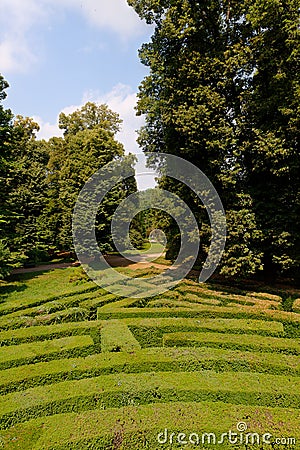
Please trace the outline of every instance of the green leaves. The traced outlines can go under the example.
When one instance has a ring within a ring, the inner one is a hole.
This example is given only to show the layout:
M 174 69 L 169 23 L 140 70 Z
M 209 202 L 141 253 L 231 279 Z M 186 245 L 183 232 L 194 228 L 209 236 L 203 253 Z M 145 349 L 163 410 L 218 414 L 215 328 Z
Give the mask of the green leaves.
M 68 115 L 61 113 L 59 117 L 59 127 L 64 130 L 65 135 L 69 134 L 74 135 L 81 131 L 89 129 L 91 130 L 97 128 L 108 131 L 114 134 L 120 130 L 121 121 L 118 114 L 110 110 L 106 104 L 98 105 L 96 103 L 88 102 L 83 107 Z
M 213 182 L 227 210 L 229 227 L 227 248 L 222 270 L 226 274 L 247 276 L 258 273 L 263 269 L 266 273 L 296 274 L 299 265 L 300 241 L 299 217 L 300 207 L 299 99 L 300 95 L 299 71 L 299 3 L 295 0 L 245 0 L 241 2 L 207 0 L 200 2 L 193 0 L 156 1 L 146 0 L 128 0 L 140 16 L 156 26 L 150 43 L 143 45 L 140 51 L 141 62 L 150 68 L 150 74 L 141 82 L 137 112 L 146 116 L 146 124 L 140 131 L 139 142 L 144 152 L 169 153 L 181 156 L 197 165 Z M 194 205 L 191 196 L 170 180 L 163 180 L 163 187 L 179 194 L 192 208 L 202 227 L 201 238 L 207 243 L 207 223 L 199 205 Z M 246 208 L 240 201 L 242 197 L 250 199 Z

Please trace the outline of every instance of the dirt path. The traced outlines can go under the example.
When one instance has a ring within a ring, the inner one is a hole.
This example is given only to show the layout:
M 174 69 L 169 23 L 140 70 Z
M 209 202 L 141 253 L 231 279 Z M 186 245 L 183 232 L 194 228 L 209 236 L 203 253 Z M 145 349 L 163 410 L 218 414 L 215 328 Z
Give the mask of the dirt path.
M 15 274 L 32 273 L 36 272 L 47 271 L 55 269 L 67 268 L 72 266 L 72 263 L 55 263 L 53 264 L 48 264 L 38 265 L 34 267 L 14 269 L 12 272 L 13 276 Z
M 151 254 L 140 256 L 137 263 L 118 255 L 109 255 L 105 257 L 111 267 L 128 267 L 133 270 L 142 269 L 153 267 L 159 269 L 166 270 L 172 266 L 148 261 L 147 258 L 154 258 L 160 256 L 160 254 Z M 39 265 L 35 267 L 15 269 L 11 274 L 19 274 L 40 272 L 66 268 L 81 265 L 77 262 L 73 263 L 69 263 L 59 263 Z M 287 283 L 273 282 L 272 287 L 281 291 L 288 290 L 289 294 L 296 294 L 300 296 L 300 289 Z M 264 290 L 265 286 L 264 282 L 245 280 L 245 289 L 256 290 L 260 289 Z M 189 272 L 186 278 L 194 277 L 198 277 L 200 272 L 194 269 Z M 224 282 L 223 278 L 214 274 L 213 279 L 220 282 Z
M 160 269 L 165 269 L 169 266 L 161 264 L 146 260 L 149 258 L 156 258 L 160 256 L 160 254 L 146 254 L 148 255 L 136 256 L 136 262 L 131 261 L 121 256 L 117 255 L 109 255 L 105 257 L 106 261 L 113 267 L 129 267 L 134 270 L 142 268 L 147 268 L 154 267 Z M 61 263 L 47 264 L 39 265 L 34 267 L 14 269 L 12 272 L 13 275 L 17 274 L 32 273 L 57 269 L 59 269 L 77 266 L 80 263 Z

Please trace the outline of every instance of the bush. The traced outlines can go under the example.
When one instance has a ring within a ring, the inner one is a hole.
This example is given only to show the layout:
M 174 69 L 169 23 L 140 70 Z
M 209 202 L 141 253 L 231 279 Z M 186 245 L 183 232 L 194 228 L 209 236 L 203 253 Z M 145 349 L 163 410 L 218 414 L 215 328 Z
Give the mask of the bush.
M 3 240 L 0 240 L 0 279 L 2 279 L 6 277 L 10 274 L 11 268 L 9 262 L 11 255 L 10 251 Z
M 4 240 L 0 240 L 0 279 L 4 279 L 9 276 L 13 268 L 15 268 L 21 266 L 27 258 L 24 254 L 16 252 L 11 252 L 9 248 Z
M 28 256 L 28 261 L 33 263 L 36 264 L 40 262 L 43 262 L 48 261 L 51 259 L 48 251 L 49 250 L 42 246 L 37 246 L 33 248 L 26 252 L 27 258 Z
M 81 267 L 77 268 L 74 268 L 74 269 L 73 273 L 69 276 L 69 282 L 77 285 L 85 283 L 89 281 L 91 281 L 89 277 L 86 272 Z

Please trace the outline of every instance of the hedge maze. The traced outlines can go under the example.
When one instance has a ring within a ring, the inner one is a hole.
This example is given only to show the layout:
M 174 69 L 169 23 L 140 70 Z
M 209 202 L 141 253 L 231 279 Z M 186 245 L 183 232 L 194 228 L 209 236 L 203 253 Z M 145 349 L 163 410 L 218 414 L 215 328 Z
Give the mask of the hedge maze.
M 0 366 L 0 448 L 7 449 L 61 450 L 66 449 L 192 449 L 265 449 L 300 448 L 299 410 L 300 406 L 300 319 L 299 300 L 296 295 L 290 311 L 286 311 L 280 293 L 256 292 L 206 284 L 200 285 L 190 280 L 185 280 L 174 289 L 154 298 L 142 299 L 116 297 L 88 281 L 54 298 L 42 292 L 30 300 L 24 296 L 4 299 L 0 306 L 0 339 L 1 343 Z M 255 440 L 247 444 L 226 442 L 213 444 L 206 439 L 197 441 L 196 434 L 213 433 L 218 437 L 230 430 L 236 431 L 239 422 L 247 423 L 247 433 L 272 434 L 272 443 L 257 444 Z M 174 435 L 165 442 L 158 442 L 158 434 L 166 431 Z M 183 444 L 178 437 L 179 432 L 195 439 Z

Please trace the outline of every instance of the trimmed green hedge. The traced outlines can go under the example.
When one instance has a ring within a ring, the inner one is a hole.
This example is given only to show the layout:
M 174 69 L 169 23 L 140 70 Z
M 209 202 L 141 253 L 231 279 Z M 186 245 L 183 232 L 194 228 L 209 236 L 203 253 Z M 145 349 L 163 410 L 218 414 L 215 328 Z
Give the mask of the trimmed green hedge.
M 44 353 L 39 355 L 28 357 L 21 357 L 18 359 L 3 362 L 0 366 L 0 371 L 7 369 L 20 366 L 29 364 L 33 364 L 44 361 L 50 361 L 55 359 L 66 358 L 71 358 L 82 357 L 101 352 L 101 347 L 98 342 L 93 344 L 86 346 L 73 347 L 71 348 L 49 353 Z
M 33 388 L 26 391 L 11 393 L 1 397 L 0 406 L 0 420 L 1 428 L 7 428 L 15 423 L 44 415 L 50 415 L 73 411 L 79 412 L 84 410 L 145 404 L 154 402 L 201 401 L 221 401 L 225 403 L 293 408 L 300 408 L 300 380 L 295 378 L 289 379 L 285 376 L 245 373 L 217 373 L 209 371 L 191 373 L 176 372 L 132 374 L 118 374 L 101 376 L 96 378 L 62 382 L 51 385 Z
M 35 315 L 37 311 L 31 311 L 30 309 L 29 315 L 26 315 L 28 311 L 26 309 L 24 312 L 25 316 L 15 312 L 13 317 L 7 315 L 4 319 L 0 320 L 0 330 L 15 329 L 23 327 L 33 326 L 37 326 L 43 324 L 52 324 L 59 323 L 76 321 L 80 320 L 82 321 L 88 319 L 90 315 L 90 311 L 88 309 L 77 307 L 72 307 L 49 314 Z
M 266 332 L 271 335 L 280 335 L 284 334 L 284 327 L 281 322 L 262 320 L 250 319 L 228 318 L 217 317 L 215 318 L 205 317 L 196 319 L 190 318 L 178 318 L 171 317 L 167 318 L 126 318 L 121 321 L 130 326 L 136 326 L 151 327 L 155 328 L 160 327 L 190 327 L 196 327 L 215 330 L 230 331 L 241 331 L 248 332 L 252 331 L 257 333 L 262 332 L 262 333 Z
M 23 311 L 26 309 L 36 308 L 47 303 L 57 301 L 61 302 L 62 301 L 66 303 L 72 302 L 72 298 L 76 296 L 77 300 L 83 297 L 82 299 L 83 301 L 86 297 L 89 298 L 86 294 L 99 295 L 107 293 L 97 285 L 89 286 L 84 285 L 84 287 L 80 286 L 70 292 L 48 297 L 36 299 L 23 299 L 19 301 L 15 299 L 4 302 L 0 307 L 0 316 L 7 315 L 16 312 Z
M 179 327 L 183 327 L 222 331 L 224 330 L 232 332 L 247 331 L 247 333 L 254 331 L 259 334 L 265 334 L 279 336 L 283 335 L 286 327 L 288 333 L 292 333 L 288 327 L 288 324 L 284 324 L 284 329 L 282 323 L 273 321 L 251 320 L 244 319 L 206 318 L 193 319 L 189 318 L 178 318 L 140 318 L 122 319 L 122 323 L 124 323 L 132 328 L 145 328 L 145 332 L 149 332 L 149 328 L 153 328 L 153 333 L 156 333 L 157 328 L 172 327 L 178 330 Z M 89 334 L 94 330 L 99 328 L 105 321 L 98 320 L 96 321 L 91 321 L 71 322 L 48 325 L 40 325 L 15 329 L 11 329 L 0 332 L 0 345 L 10 345 L 47 339 L 82 334 Z M 298 330 L 297 325 L 294 330 Z
M 89 298 L 82 301 L 80 301 L 79 306 L 83 307 L 84 308 L 96 308 L 115 301 L 119 298 L 114 295 L 115 294 L 104 294 L 106 295 L 98 296 L 92 296 Z
M 141 347 L 138 341 L 134 337 L 127 325 L 119 321 L 112 320 L 103 325 L 101 329 L 101 352 L 119 352 L 121 351 L 132 352 L 139 350 Z
M 91 449 L 115 450 L 122 445 L 124 449 L 137 450 L 144 448 L 157 450 L 169 448 L 157 442 L 157 436 L 167 428 L 169 432 L 199 433 L 215 432 L 219 438 L 222 433 L 236 429 L 238 420 L 244 420 L 250 432 L 270 432 L 274 437 L 287 436 L 294 436 L 298 442 L 300 438 L 299 423 L 299 412 L 291 409 L 286 410 L 282 408 L 269 408 L 258 406 L 229 405 L 219 402 L 183 403 L 178 402 L 169 404 L 152 404 L 135 407 L 125 407 L 118 409 L 97 410 L 80 413 L 70 413 L 35 419 L 28 422 L 17 425 L 10 430 L 1 432 L 4 450 L 76 450 Z M 219 450 L 230 450 L 234 448 L 231 443 L 213 447 Z M 264 450 L 280 450 L 283 446 L 264 446 Z M 239 445 L 238 450 L 247 450 L 244 446 Z M 284 449 L 296 449 L 293 445 Z M 196 447 L 184 446 L 187 450 Z M 182 448 L 175 444 L 171 448 Z
M 129 355 L 123 352 L 117 353 L 106 353 L 90 355 L 86 357 L 62 359 L 10 368 L 0 372 L 0 390 L 3 394 L 32 387 L 63 381 L 75 379 L 89 378 L 112 373 L 135 373 L 161 371 L 187 371 L 191 372 L 205 370 L 213 370 L 219 372 L 233 371 L 238 372 L 257 372 L 281 375 L 300 376 L 299 358 L 295 356 L 282 354 L 243 352 L 221 349 L 200 347 L 202 348 L 154 348 L 139 350 Z
M 74 335 L 90 334 L 98 331 L 98 330 L 101 325 L 102 321 L 83 321 L 81 322 L 69 322 L 57 324 L 34 326 L 16 329 L 17 330 L 8 330 L 0 332 L 0 338 L 1 346 L 12 345 L 23 343 L 41 341 L 48 339 L 52 339 Z
M 0 356 L 0 365 L 4 364 L 8 362 L 23 359 L 28 359 L 33 358 L 40 355 L 46 355 L 50 353 L 54 353 L 78 347 L 84 347 L 88 346 L 93 345 L 93 341 L 91 337 L 86 335 L 81 336 L 76 336 L 66 337 L 58 339 L 48 340 L 42 342 L 38 342 L 27 344 L 23 344 L 4 347 L 1 349 Z
M 300 344 L 299 340 L 291 339 L 286 339 L 274 337 L 257 336 L 253 335 L 239 335 L 202 332 L 176 332 L 163 335 L 163 346 L 212 346 L 242 350 L 246 350 L 270 352 L 279 352 L 296 355 L 300 355 Z
M 182 332 L 195 331 L 212 331 L 220 333 L 225 332 L 235 334 L 256 334 L 266 336 L 277 336 L 279 337 L 284 335 L 282 322 L 270 322 L 258 320 L 234 319 L 221 319 L 223 318 L 209 319 L 167 318 L 154 319 L 123 319 L 129 326 L 133 334 L 143 347 L 163 346 L 163 334 L 182 331 Z
M 198 305 L 193 308 L 185 308 L 179 307 L 174 309 L 162 307 L 160 308 L 152 308 L 144 307 L 140 308 L 136 307 L 131 307 L 130 302 L 133 299 L 127 299 L 129 304 L 124 307 L 120 307 L 119 302 L 116 302 L 97 309 L 97 319 L 100 320 L 129 318 L 151 318 L 164 318 L 168 317 L 191 318 L 195 317 L 204 318 L 212 318 L 221 317 L 219 318 L 254 319 L 272 321 L 280 321 L 284 323 L 291 323 L 300 328 L 300 315 L 298 314 L 284 311 L 270 310 L 265 310 L 265 311 L 244 306 L 236 307 L 231 307 Z

